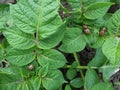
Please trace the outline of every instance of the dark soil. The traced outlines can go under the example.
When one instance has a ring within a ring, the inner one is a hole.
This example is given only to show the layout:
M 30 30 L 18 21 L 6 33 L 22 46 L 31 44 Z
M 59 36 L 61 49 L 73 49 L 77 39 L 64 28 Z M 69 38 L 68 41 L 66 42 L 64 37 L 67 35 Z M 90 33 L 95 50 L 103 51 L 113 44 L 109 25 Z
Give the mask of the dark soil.
M 116 89 L 114 90 L 120 90 L 120 86 L 117 85 L 116 82 L 120 82 L 120 71 L 117 72 L 117 73 L 113 75 L 110 79 L 113 84 L 114 88 Z

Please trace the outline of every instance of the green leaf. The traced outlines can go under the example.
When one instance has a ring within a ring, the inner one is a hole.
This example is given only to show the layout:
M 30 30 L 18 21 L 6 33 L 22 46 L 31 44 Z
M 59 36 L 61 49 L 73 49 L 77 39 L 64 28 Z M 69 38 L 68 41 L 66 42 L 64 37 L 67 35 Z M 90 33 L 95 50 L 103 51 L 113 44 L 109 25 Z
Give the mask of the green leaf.
M 114 74 L 119 71 L 119 64 L 118 66 L 116 65 L 117 66 L 110 65 L 107 65 L 103 66 L 99 68 L 99 72 L 102 72 L 103 76 L 103 78 L 106 82 L 106 80 L 109 81 L 110 77 Z
M 77 10 L 80 9 L 81 5 L 81 2 L 83 1 L 77 0 L 67 0 L 67 1 L 71 6 L 73 10 Z
M 101 82 L 93 86 L 91 90 L 114 90 L 112 83 L 107 83 Z
M 63 54 L 56 50 L 50 49 L 52 50 L 43 50 L 42 55 L 41 53 L 38 57 L 38 61 L 41 66 L 46 66 L 44 65 L 49 64 L 49 69 L 56 69 L 64 66 L 66 62 L 66 60 Z
M 33 35 L 25 33 L 19 30 L 20 29 L 16 27 L 12 27 L 14 28 L 11 28 L 7 30 L 6 29 L 3 33 L 6 38 L 12 47 L 15 47 L 13 48 L 24 50 L 25 49 L 29 49 L 35 46 L 34 42 L 34 38 Z
M 117 4 L 120 4 L 120 1 L 118 0 L 111 0 L 111 2 L 113 2 Z
M 92 60 L 90 61 L 88 65 L 91 66 L 95 67 L 99 67 L 103 65 L 104 64 L 106 64 L 104 63 L 108 60 L 107 59 L 103 53 L 100 47 L 98 50 L 97 48 L 96 54 Z
M 83 2 L 85 3 L 83 3 L 86 8 L 87 6 L 97 2 L 110 2 L 110 0 L 84 0 Z
M 20 73 L 20 67 L 19 70 L 16 66 L 15 68 L 1 68 L 0 71 L 0 89 L 3 90 L 16 90 L 18 88 L 19 84 L 23 83 L 25 81 L 20 80 L 23 79 Z M 19 88 L 18 90 L 20 90 Z
M 65 84 L 65 81 L 62 74 L 59 70 L 49 70 L 49 71 L 46 77 L 43 78 L 42 81 L 43 86 L 48 90 L 57 90 L 61 87 L 64 82 Z
M 90 35 L 84 35 L 84 38 L 89 46 L 89 47 L 94 48 L 96 49 L 101 47 L 103 45 L 104 41 L 104 37 L 102 37 L 98 36 L 99 31 L 96 29 L 95 28 L 93 33 L 92 31 Z
M 60 1 L 58 0 L 54 1 L 54 0 L 34 0 L 22 0 L 17 3 L 18 4 L 10 5 L 10 15 L 12 16 L 13 20 L 14 27 L 12 27 L 4 32 L 4 34 L 8 41 L 14 48 L 21 49 L 28 49 L 36 45 L 38 47 L 42 49 L 49 49 L 54 47 L 60 42 L 63 37 L 64 33 L 63 24 L 64 24 L 58 13 L 59 5 L 60 5 Z M 55 7 L 50 7 L 53 6 Z M 60 33 L 62 34 L 59 34 Z
M 69 84 L 68 83 L 65 87 L 65 90 L 72 90 Z
M 23 90 L 29 90 L 29 88 L 27 84 L 24 84 L 22 87 Z
M 104 37 L 99 37 L 99 35 L 93 43 L 91 43 L 91 47 L 94 48 L 99 48 L 103 45 L 104 41 Z
M 49 36 L 46 38 L 41 39 L 41 41 L 39 43 L 38 47 L 42 49 L 48 49 L 55 46 L 61 41 L 64 36 L 65 30 L 64 31 L 64 27 L 65 26 L 61 27 L 57 30 L 59 31 L 57 31 L 53 34 Z
M 1 80 L 0 85 L 0 89 L 3 90 L 39 90 L 41 85 L 41 79 L 40 77 L 36 77 L 35 75 L 35 77 L 31 77 L 29 71 L 24 68 L 17 67 L 15 66 L 16 67 L 1 68 L 0 69 L 0 82 Z
M 97 2 L 95 3 L 94 3 L 88 6 L 84 14 L 84 16 L 88 19 L 96 19 L 105 15 L 107 12 L 109 8 L 112 4 L 113 3 L 107 2 Z
M 77 74 L 76 70 L 74 69 L 68 69 L 66 75 L 69 80 L 72 80 Z
M 2 81 L 0 82 L 1 85 L 3 83 L 3 84 L 7 82 L 9 82 L 9 83 L 12 82 L 16 80 L 16 78 L 18 78 L 20 76 L 16 77 L 16 75 L 19 75 L 20 73 L 17 72 L 18 69 L 20 71 L 18 68 L 16 69 L 15 68 L 0 68 L 0 75 L 1 77 L 0 77 L 0 81 Z M 6 76 L 8 75 L 8 78 Z M 17 73 L 16 72 L 17 72 Z M 15 77 L 14 76 L 15 76 Z M 5 78 L 6 77 L 6 78 Z M 10 78 L 11 77 L 11 78 Z
M 91 26 L 92 26 L 91 30 L 93 27 L 93 29 L 97 29 L 98 32 L 100 28 L 104 26 L 106 26 L 106 25 L 108 21 L 112 15 L 112 13 L 107 13 L 102 17 L 97 18 L 99 19 L 92 19 L 94 20 L 88 19 L 86 19 L 82 22 L 84 22 L 84 24 Z M 97 34 L 98 36 L 99 31 Z M 97 28 L 95 28 L 95 27 L 96 27 Z M 92 31 L 93 31 L 94 30 L 92 30 Z
M 95 40 L 96 38 L 92 33 L 89 35 L 84 34 L 83 36 L 85 40 L 88 45 L 92 45 L 90 44 L 92 43 L 97 40 Z
M 0 62 L 3 58 L 3 54 L 1 48 L 0 51 Z
M 69 53 L 78 52 L 84 49 L 86 45 L 86 43 L 82 35 L 82 29 L 80 28 L 76 28 L 72 27 L 74 28 L 68 28 L 66 31 L 65 35 L 63 39 L 62 44 L 59 49 L 62 51 Z
M 32 33 L 32 34 L 36 32 L 36 30 L 38 30 L 41 37 L 46 37 L 50 35 L 48 34 L 54 33 L 59 26 L 60 26 L 62 22 L 63 21 L 58 18 L 58 13 L 57 13 L 59 6 L 59 1 L 57 0 L 58 1 L 51 0 L 47 1 L 49 0 L 35 0 L 37 1 L 31 0 L 33 1 L 29 0 L 22 0 L 17 3 L 18 4 L 12 5 L 10 6 L 11 14 L 13 17 L 15 24 L 20 28 L 21 28 L 22 31 L 28 33 Z M 53 6 L 55 7 L 50 7 Z
M 112 16 L 108 22 L 107 26 L 108 30 L 108 32 L 109 32 L 113 34 L 119 34 L 120 36 L 120 10 L 119 10 L 115 12 Z
M 0 45 L 0 61 L 3 59 L 4 55 L 4 51 L 1 44 Z
M 5 56 L 6 60 L 7 60 L 11 63 L 18 66 L 22 66 L 26 65 L 31 62 L 35 59 L 35 55 L 33 51 L 31 50 L 18 50 L 10 47 L 10 48 L 7 49 L 6 58 Z
M 9 16 L 9 5 L 7 4 L 0 4 L 0 31 L 4 30 L 6 24 Z
M 40 86 L 41 86 L 41 79 L 39 77 L 33 77 L 29 80 L 28 84 L 29 88 L 31 87 L 32 89 L 29 89 L 29 90 L 40 90 Z M 30 83 L 30 85 L 29 84 Z M 31 86 L 30 86 L 31 85 Z
M 9 43 L 8 43 L 6 38 L 5 37 L 2 41 L 1 45 L 3 46 L 1 47 L 5 49 L 10 46 Z
M 94 85 L 99 82 L 99 79 L 97 74 L 95 70 L 89 69 L 88 69 L 86 73 L 85 78 L 84 88 L 87 90 L 91 90 L 91 89 L 93 86 Z
M 120 64 L 119 61 L 120 63 L 120 39 L 117 37 L 109 37 L 109 39 L 108 37 L 102 47 L 103 54 L 105 55 L 112 65 L 113 64 Z
M 79 63 L 75 61 L 71 64 L 71 68 L 77 68 L 78 64 Z
M 74 87 L 75 88 L 79 88 L 83 86 L 84 84 L 83 80 L 80 78 L 76 78 L 70 81 L 70 85 Z
M 46 65 L 40 68 L 38 74 L 39 76 L 44 78 L 48 73 L 49 69 L 49 64 L 46 64 Z

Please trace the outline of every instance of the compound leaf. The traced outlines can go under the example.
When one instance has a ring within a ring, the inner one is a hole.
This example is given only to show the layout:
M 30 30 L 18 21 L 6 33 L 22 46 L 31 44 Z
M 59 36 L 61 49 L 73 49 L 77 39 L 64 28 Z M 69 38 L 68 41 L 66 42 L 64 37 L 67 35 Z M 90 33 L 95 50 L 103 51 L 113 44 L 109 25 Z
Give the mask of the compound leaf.
M 42 49 L 47 49 L 55 47 L 61 40 L 64 34 L 64 30 L 62 24 L 63 26 L 63 22 L 60 17 L 58 13 L 59 5 L 60 1 L 59 0 L 53 1 L 55 0 L 20 0 L 20 1 L 16 3 L 18 4 L 10 5 L 10 15 L 12 16 L 13 20 L 13 27 L 7 28 L 9 29 L 5 31 L 4 34 L 8 41 L 14 48 L 21 49 L 29 49 L 35 45 L 36 43 L 36 46 Z M 60 33 L 62 34 L 59 34 Z

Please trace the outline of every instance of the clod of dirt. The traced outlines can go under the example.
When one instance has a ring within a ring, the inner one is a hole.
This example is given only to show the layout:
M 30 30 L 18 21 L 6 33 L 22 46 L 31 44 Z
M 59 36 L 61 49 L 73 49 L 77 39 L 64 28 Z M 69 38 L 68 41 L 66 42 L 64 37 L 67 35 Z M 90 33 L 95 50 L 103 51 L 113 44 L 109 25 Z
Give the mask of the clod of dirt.
M 115 83 L 120 82 L 120 71 L 119 71 L 113 75 L 110 79 L 110 80 L 113 84 L 115 90 L 120 90 L 120 86 L 119 86 Z

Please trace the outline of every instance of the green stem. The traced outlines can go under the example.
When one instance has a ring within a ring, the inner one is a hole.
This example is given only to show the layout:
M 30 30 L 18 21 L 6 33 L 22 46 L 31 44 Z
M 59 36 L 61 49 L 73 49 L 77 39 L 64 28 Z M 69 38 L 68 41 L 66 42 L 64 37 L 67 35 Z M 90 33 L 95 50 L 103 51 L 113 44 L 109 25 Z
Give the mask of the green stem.
M 60 6 L 63 11 L 67 13 L 68 13 L 68 11 L 60 2 Z
M 94 69 L 98 69 L 98 67 L 94 67 L 82 66 L 78 66 L 75 68 L 80 69 L 87 69 L 91 68 Z M 72 66 L 70 65 L 68 65 L 63 68 L 72 68 Z
M 60 4 L 62 11 L 66 13 L 67 14 L 71 14 L 78 13 L 78 12 L 82 13 L 82 11 L 80 10 L 68 11 L 60 2 Z
M 73 53 L 73 55 L 75 59 L 78 64 L 79 67 L 81 67 L 77 54 L 78 53 Z M 84 80 L 84 75 L 81 69 L 80 70 L 80 74 L 83 80 Z

